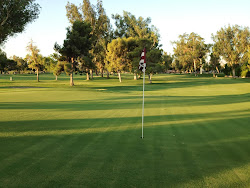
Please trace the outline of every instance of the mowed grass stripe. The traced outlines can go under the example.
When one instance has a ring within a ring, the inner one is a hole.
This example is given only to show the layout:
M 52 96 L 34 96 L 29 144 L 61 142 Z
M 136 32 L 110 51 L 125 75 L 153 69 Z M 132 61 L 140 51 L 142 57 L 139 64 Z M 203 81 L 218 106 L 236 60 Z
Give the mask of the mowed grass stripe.
M 0 146 L 1 150 L 0 163 L 5 165 L 0 166 L 0 186 L 7 187 L 11 186 L 40 187 L 77 187 L 81 186 L 88 187 L 249 187 L 250 158 L 249 142 L 250 140 L 248 123 L 250 115 L 249 104 L 250 88 L 247 80 L 218 78 L 196 78 L 185 75 L 155 75 L 153 84 L 146 84 L 144 140 L 141 139 L 141 80 L 133 81 L 128 75 L 121 84 L 114 79 L 107 81 L 101 78 L 88 82 L 77 80 L 78 86 L 71 88 L 67 86 L 68 80 L 50 83 L 49 79 L 37 83 L 23 80 L 15 84 L 19 85 L 23 83 L 30 86 L 47 85 L 51 88 L 19 89 L 3 88 L 4 92 L 0 92 Z M 2 82 L 0 78 L 0 91 Z M 16 86 L 13 81 L 11 86 Z
M 105 155 L 111 153 L 106 153 L 107 145 L 110 145 L 106 143 L 108 137 L 110 137 L 111 133 L 109 130 L 109 125 L 104 118 L 102 122 L 105 129 L 105 131 L 98 134 L 92 134 L 93 141 L 88 143 L 82 148 L 78 152 L 69 162 L 64 165 L 64 167 L 54 174 L 51 178 L 52 181 L 47 183 L 50 185 L 53 185 L 53 179 L 63 178 L 60 181 L 63 186 L 68 184 L 74 186 L 80 186 L 82 182 L 85 186 L 93 184 L 92 185 L 99 182 L 94 180 L 102 177 L 95 177 L 96 175 L 100 176 L 103 171 L 99 169 L 109 160 L 104 160 L 108 157 Z M 67 172 L 68 171 L 74 172 L 71 174 L 65 174 L 67 177 L 67 183 L 62 176 L 63 172 Z M 116 138 L 124 140 L 120 137 L 123 132 L 119 132 L 114 136 L 111 137 L 114 139 Z M 111 124 L 121 124 L 118 118 Z M 121 114 L 114 112 L 115 115 L 119 116 L 126 116 L 126 114 Z M 111 139 L 112 143 L 114 143 Z
M 37 172 L 40 176 L 41 175 L 39 171 L 40 168 L 34 168 L 35 165 L 40 161 L 47 158 L 53 152 L 61 145 L 58 144 L 63 142 L 64 138 L 57 139 L 53 138 L 46 138 L 48 139 L 40 138 L 36 138 L 40 140 L 37 144 L 32 145 L 32 141 L 35 139 L 29 140 L 32 147 L 29 147 L 29 145 L 27 145 L 29 148 L 23 151 L 19 150 L 18 154 L 11 160 L 10 160 L 4 163 L 6 164 L 7 162 L 7 168 L 1 170 L 0 172 L 8 172 L 11 174 L 2 174 L 1 178 L 2 177 L 6 182 L 7 180 L 6 184 L 10 184 L 10 186 L 13 186 L 18 184 L 23 185 L 29 185 L 29 183 L 33 178 L 30 177 L 35 177 L 37 178 L 35 182 L 40 181 L 42 181 L 41 177 L 40 177 L 36 176 Z M 3 178 L 7 175 L 8 178 Z

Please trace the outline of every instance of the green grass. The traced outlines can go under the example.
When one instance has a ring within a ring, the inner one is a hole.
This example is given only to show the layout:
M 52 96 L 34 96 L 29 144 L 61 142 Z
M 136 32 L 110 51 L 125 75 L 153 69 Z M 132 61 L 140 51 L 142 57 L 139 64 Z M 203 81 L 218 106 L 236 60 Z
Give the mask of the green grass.
M 58 81 L 54 81 L 54 76 L 50 74 L 44 74 L 40 76 L 41 82 L 37 83 L 35 75 L 14 75 L 14 81 L 9 81 L 10 75 L 0 75 L 0 187 L 147 187 L 250 187 L 250 79 L 214 78 L 204 76 L 196 77 L 189 75 L 154 75 L 152 84 L 145 84 L 145 122 L 144 133 L 145 139 L 140 138 L 141 134 L 142 80 L 134 81 L 132 75 L 123 75 L 123 82 L 119 83 L 117 78 L 113 77 L 109 80 L 97 76 L 93 81 L 86 81 L 84 76 L 75 75 L 75 87 L 69 87 L 69 78 L 64 75 L 60 76 Z

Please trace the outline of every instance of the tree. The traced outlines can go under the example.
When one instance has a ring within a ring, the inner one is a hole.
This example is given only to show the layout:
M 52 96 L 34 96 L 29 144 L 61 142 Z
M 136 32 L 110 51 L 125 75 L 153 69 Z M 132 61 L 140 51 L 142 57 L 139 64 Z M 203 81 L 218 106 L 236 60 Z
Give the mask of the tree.
M 22 32 L 27 24 L 37 19 L 39 14 L 40 8 L 39 4 L 35 3 L 35 0 L 1 0 L 0 3 L 0 45 L 7 40 L 8 36 L 13 36 L 14 34 Z
M 190 70 L 190 71 L 193 70 L 192 61 L 189 51 L 188 46 L 187 48 L 188 38 L 189 38 L 188 34 L 184 33 L 183 35 L 179 35 L 179 40 L 172 43 L 176 45 L 175 46 L 173 50 L 174 52 L 175 59 L 176 65 L 179 65 L 176 68 L 180 69 L 180 67 L 183 71 Z
M 127 56 L 128 51 L 127 44 L 127 39 L 125 38 L 118 38 L 113 40 L 108 44 L 107 49 L 108 49 L 106 59 L 107 57 L 107 63 L 108 61 L 107 67 L 109 71 L 115 71 L 118 73 L 119 81 L 122 82 L 121 77 L 121 71 L 124 71 L 126 67 L 128 61 Z
M 160 34 L 159 36 L 158 30 L 155 26 L 151 25 L 151 18 L 147 18 L 145 19 L 142 17 L 136 18 L 135 16 L 128 12 L 124 11 L 122 16 L 118 14 L 114 15 L 112 15 L 112 17 L 115 21 L 116 29 L 114 32 L 114 36 L 115 38 L 120 37 L 127 37 L 125 38 L 132 37 L 137 37 L 143 39 L 148 39 L 152 41 L 153 41 L 152 46 L 154 47 L 159 45 L 159 40 Z
M 175 71 L 179 71 L 181 73 L 183 71 L 185 71 L 185 68 L 184 70 L 182 65 L 177 58 L 174 58 L 172 66 Z
M 93 60 L 96 66 L 99 70 L 101 74 L 102 78 L 103 77 L 103 73 L 105 66 L 105 62 L 107 47 L 108 42 L 112 41 L 111 40 L 111 29 L 112 31 L 111 27 L 110 20 L 106 14 L 104 7 L 103 9 L 102 1 L 100 0 L 97 1 L 96 12 L 96 19 L 95 28 L 94 32 L 95 40 L 93 44 L 93 50 L 92 52 Z
M 164 71 L 168 71 L 171 67 L 172 69 L 172 65 L 174 58 L 171 54 L 169 54 L 166 52 L 164 52 L 162 57 L 163 59 L 163 60 Z
M 31 41 L 28 45 L 27 47 L 27 51 L 31 53 L 29 54 L 27 54 L 26 59 L 28 63 L 28 66 L 31 68 L 36 70 L 37 74 L 37 80 L 39 83 L 39 69 L 40 71 L 43 67 L 43 59 L 41 55 L 39 54 L 40 50 L 34 45 L 32 39 Z
M 98 68 L 101 73 L 101 76 L 103 76 L 103 72 L 105 65 L 105 58 L 107 47 L 107 43 L 111 41 L 111 26 L 110 21 L 104 10 L 101 0 L 97 0 L 97 5 L 95 6 L 91 4 L 89 0 L 83 0 L 83 5 L 82 5 L 78 7 L 76 5 L 68 3 L 66 7 L 67 11 L 67 16 L 70 22 L 72 23 L 77 20 L 83 21 L 81 20 L 83 20 L 91 25 L 92 29 L 91 36 L 92 34 L 92 46 L 90 52 L 90 53 L 92 57 L 91 61 L 93 61 L 95 65 L 93 68 Z M 92 79 L 93 78 L 92 69 L 90 69 L 91 75 Z
M 162 61 L 162 50 L 161 50 L 157 47 L 152 47 L 152 45 L 153 41 L 149 39 L 143 39 L 131 37 L 127 38 L 124 37 L 122 38 L 113 39 L 108 45 L 108 50 L 106 58 L 107 62 L 106 66 L 109 71 L 115 71 L 117 72 L 119 77 L 119 81 L 121 82 L 121 73 L 122 71 L 126 71 L 133 72 L 135 75 L 134 79 L 137 79 L 136 75 L 138 71 L 138 67 L 141 53 L 144 48 L 148 49 L 147 50 L 146 57 L 147 55 L 147 66 L 146 73 L 148 74 L 150 82 L 151 84 L 151 79 L 153 74 L 159 71 L 159 66 Z
M 7 59 L 7 61 L 6 65 L 5 70 L 8 71 L 16 70 L 17 68 L 17 62 L 11 59 Z
M 89 57 L 89 51 L 91 48 L 92 41 L 91 37 L 91 33 L 92 29 L 89 23 L 79 21 L 75 21 L 72 27 L 67 28 L 67 34 L 62 47 L 57 44 L 56 42 L 55 47 L 55 49 L 62 55 L 61 59 L 65 60 L 69 63 L 65 65 L 65 71 L 70 74 L 70 85 L 73 86 L 74 84 L 73 78 L 73 74 L 75 70 L 77 62 L 77 58 L 82 57 Z
M 139 58 L 141 55 L 141 54 L 143 47 L 139 45 L 139 38 L 135 37 L 131 37 L 127 38 L 127 44 L 128 52 L 127 57 L 128 61 L 128 65 L 127 67 L 130 72 L 134 73 L 134 80 L 137 80 L 138 68 Z
M 58 61 L 56 65 L 53 70 L 53 73 L 56 77 L 56 82 L 58 80 L 58 76 L 63 72 L 65 71 L 66 67 L 65 66 L 69 63 L 65 61 Z
M 46 56 L 41 57 L 42 59 L 42 63 L 44 67 L 44 71 L 46 71 L 50 72 L 54 69 L 57 64 L 57 59 L 55 59 L 53 54 L 51 55 L 46 57 Z
M 146 49 L 146 74 L 147 74 L 149 78 L 149 82 L 152 83 L 152 78 L 153 74 L 157 73 L 162 71 L 162 65 L 161 67 L 162 59 L 162 50 L 159 49 L 159 47 L 155 46 L 153 40 L 148 38 L 136 38 L 137 40 L 136 39 L 137 46 L 132 51 L 134 58 L 132 66 L 135 74 L 138 70 L 138 65 L 141 53 L 144 48 Z
M 236 73 L 235 74 L 236 67 L 239 63 L 243 63 L 247 59 L 247 55 L 248 47 L 250 44 L 250 33 L 249 28 L 245 27 L 241 27 L 237 25 L 231 26 L 229 24 L 229 26 L 222 28 L 214 35 L 212 35 L 212 38 L 215 43 L 214 46 L 214 52 L 215 54 L 223 57 L 229 64 L 232 68 L 233 77 L 235 77 Z
M 79 63 L 78 67 L 80 71 L 86 72 L 86 80 L 90 80 L 90 76 L 89 74 L 91 69 L 92 71 L 95 67 L 93 66 L 95 66 L 93 62 L 91 61 L 91 57 L 84 56 L 86 57 L 79 57 L 77 61 L 79 62 Z
M 1 74 L 4 72 L 7 65 L 7 60 L 8 60 L 5 52 L 3 52 L 0 48 L 0 68 Z
M 66 6 L 66 13 L 67 11 L 66 15 L 70 23 L 72 24 L 76 21 L 83 21 L 83 17 L 81 13 L 80 14 L 79 9 L 75 4 L 71 3 L 68 2 Z
M 161 67 L 160 64 L 162 61 L 162 50 L 161 50 L 158 48 L 151 49 L 149 48 L 150 50 L 147 51 L 146 56 L 146 61 L 147 65 L 146 74 L 148 74 L 150 84 L 151 82 L 152 84 L 152 78 L 153 74 L 157 73 L 157 72 L 161 71 Z
M 220 67 L 220 57 L 217 56 L 213 53 L 211 53 L 210 56 L 210 66 L 213 72 L 213 77 L 215 77 L 215 70 L 216 70 L 218 74 L 219 72 L 219 68 L 217 67 Z
M 17 62 L 17 70 L 20 74 L 20 71 L 23 71 L 27 69 L 28 68 L 28 64 L 27 61 L 26 61 L 22 58 L 14 55 L 12 58 L 13 60 Z
M 250 77 L 250 46 L 248 46 L 247 59 L 247 61 L 242 65 L 241 70 L 241 77 Z
M 202 59 L 206 54 L 208 51 L 208 49 L 209 45 L 206 45 L 204 39 L 197 34 L 196 33 L 192 33 L 188 34 L 184 33 L 184 34 L 179 36 L 179 41 L 172 42 L 177 46 L 175 47 L 174 48 L 174 53 L 176 57 L 177 59 L 178 57 L 179 62 L 183 64 L 182 66 L 188 69 L 194 70 L 196 76 L 197 72 L 196 73 L 198 67 L 199 68 L 202 70 Z

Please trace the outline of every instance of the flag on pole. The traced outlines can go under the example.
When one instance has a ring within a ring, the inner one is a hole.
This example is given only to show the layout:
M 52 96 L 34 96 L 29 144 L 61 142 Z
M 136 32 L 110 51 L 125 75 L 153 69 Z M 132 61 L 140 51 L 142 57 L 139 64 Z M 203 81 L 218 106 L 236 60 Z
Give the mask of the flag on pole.
M 141 58 L 139 64 L 139 71 L 140 69 L 143 73 L 146 69 L 146 49 L 144 48 L 141 54 Z
M 144 96 L 145 80 L 146 64 L 146 49 L 144 48 L 141 54 L 141 58 L 139 64 L 139 68 L 143 73 L 143 95 L 142 110 L 142 134 L 141 138 L 143 139 L 144 137 L 143 132 L 144 116 Z

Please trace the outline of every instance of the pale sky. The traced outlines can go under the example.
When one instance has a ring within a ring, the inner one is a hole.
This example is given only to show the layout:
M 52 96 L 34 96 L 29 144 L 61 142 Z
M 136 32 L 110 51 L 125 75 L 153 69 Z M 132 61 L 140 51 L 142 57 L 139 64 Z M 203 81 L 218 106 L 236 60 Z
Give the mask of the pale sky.
M 145 18 L 150 17 L 154 26 L 159 29 L 160 37 L 161 35 L 160 42 L 164 51 L 172 53 L 173 45 L 172 47 L 171 41 L 177 41 L 180 34 L 195 32 L 205 39 L 206 43 L 212 43 L 211 34 L 214 33 L 224 26 L 237 24 L 241 26 L 246 26 L 250 27 L 250 13 L 249 9 L 250 5 L 250 0 L 103 0 L 103 5 L 107 14 L 112 21 L 111 14 L 123 14 L 123 10 L 127 11 L 133 14 L 137 17 L 141 16 Z M 69 25 L 66 15 L 66 11 L 65 7 L 68 1 L 68 0 L 38 0 L 35 2 L 39 3 L 42 8 L 38 19 L 28 25 L 23 33 L 18 34 L 14 37 L 12 37 L 4 44 L 3 49 L 7 54 L 8 58 L 14 55 L 25 57 L 27 53 L 26 47 L 31 38 L 38 47 L 42 55 L 46 56 L 51 54 L 54 52 L 53 47 L 55 42 L 62 44 L 64 39 L 66 38 L 66 29 Z M 69 0 L 72 3 L 79 5 L 83 0 Z M 96 0 L 89 0 L 92 4 L 96 5 Z

